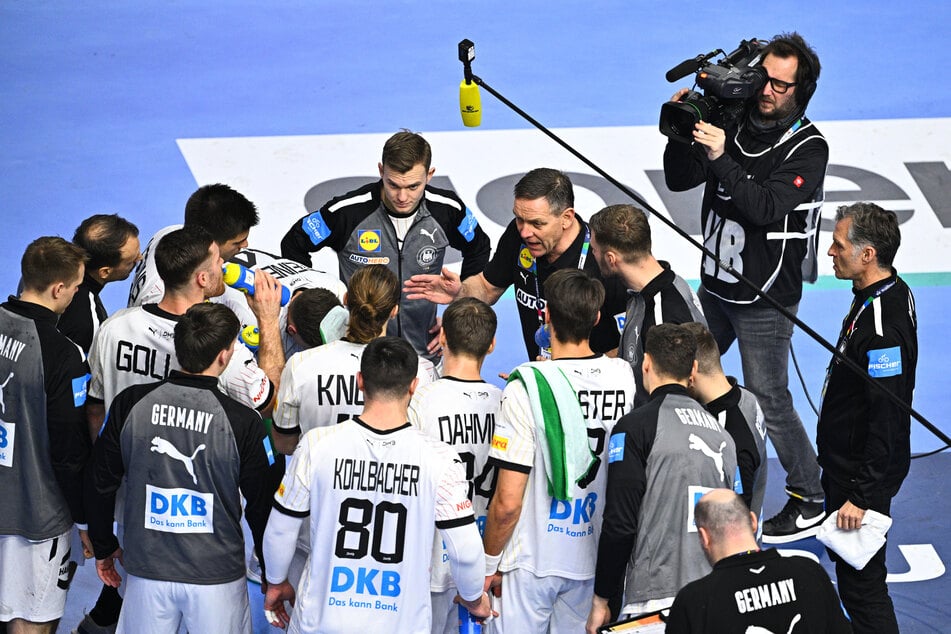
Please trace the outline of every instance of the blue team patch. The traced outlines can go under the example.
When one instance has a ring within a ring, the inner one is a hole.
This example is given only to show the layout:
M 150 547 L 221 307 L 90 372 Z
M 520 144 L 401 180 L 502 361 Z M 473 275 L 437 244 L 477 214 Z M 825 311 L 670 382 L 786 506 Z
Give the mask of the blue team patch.
M 892 348 L 872 350 L 868 351 L 868 375 L 874 378 L 881 378 L 895 376 L 902 374 L 901 352 L 900 347 L 896 346 Z
M 475 235 L 475 230 L 478 226 L 478 221 L 468 207 L 465 209 L 465 216 L 457 228 L 460 234 L 464 237 L 467 242 L 471 242 Z
M 318 210 L 305 217 L 302 221 L 301 225 L 303 230 L 309 237 L 315 246 L 320 244 L 331 235 L 331 231 L 324 221 L 321 211 Z
M 85 376 L 73 378 L 71 382 L 74 401 L 74 407 L 82 407 L 86 401 L 88 383 L 91 377 L 90 374 L 83 375 Z
M 624 327 L 626 323 L 626 313 L 619 313 L 614 315 L 614 318 L 616 322 L 618 331 L 619 333 L 623 333 Z
M 738 465 L 735 470 L 733 489 L 738 495 L 743 495 L 744 491 L 741 478 L 740 470 Z
M 274 452 L 269 438 L 266 435 L 263 439 L 263 443 L 269 466 L 273 465 L 275 461 Z
M 619 433 L 611 436 L 609 443 L 608 458 L 609 463 L 624 460 L 624 449 L 626 438 L 626 433 Z

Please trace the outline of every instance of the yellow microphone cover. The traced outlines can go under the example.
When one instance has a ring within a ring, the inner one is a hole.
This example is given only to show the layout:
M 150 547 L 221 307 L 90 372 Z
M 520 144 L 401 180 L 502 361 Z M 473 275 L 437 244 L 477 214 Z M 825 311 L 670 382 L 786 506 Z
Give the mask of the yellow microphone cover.
M 463 122 L 466 127 L 478 127 L 481 123 L 481 99 L 478 85 L 474 82 L 467 84 L 464 78 L 460 84 L 460 109 Z

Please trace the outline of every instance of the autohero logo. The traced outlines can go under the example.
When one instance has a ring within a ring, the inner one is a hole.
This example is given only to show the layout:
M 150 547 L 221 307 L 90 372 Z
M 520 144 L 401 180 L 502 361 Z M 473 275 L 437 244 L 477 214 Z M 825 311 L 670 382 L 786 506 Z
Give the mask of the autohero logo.
M 545 300 L 537 297 L 519 288 L 520 289 L 516 289 L 516 300 L 518 304 L 525 306 L 533 310 L 545 310 Z
M 146 485 L 145 529 L 174 533 L 213 533 L 214 495 L 182 488 L 168 489 Z
M 350 253 L 348 258 L 351 262 L 362 265 L 380 264 L 385 265 L 389 264 L 390 258 L 385 256 L 381 257 L 373 257 L 359 256 L 361 255 Z

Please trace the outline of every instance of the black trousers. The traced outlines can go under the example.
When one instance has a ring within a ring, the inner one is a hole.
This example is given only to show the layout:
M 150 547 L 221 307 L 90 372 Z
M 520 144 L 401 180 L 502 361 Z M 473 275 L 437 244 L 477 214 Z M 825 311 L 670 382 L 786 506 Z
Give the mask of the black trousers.
M 886 581 L 886 544 L 877 552 L 862 570 L 857 570 L 840 558 L 833 551 L 826 549 L 830 557 L 835 563 L 838 589 L 842 601 L 852 621 L 854 634 L 871 633 L 899 633 L 893 604 L 888 592 Z M 827 514 L 837 510 L 847 501 L 850 491 L 823 474 L 822 479 Z M 869 508 L 890 516 L 890 507 L 895 491 L 880 492 L 869 500 Z

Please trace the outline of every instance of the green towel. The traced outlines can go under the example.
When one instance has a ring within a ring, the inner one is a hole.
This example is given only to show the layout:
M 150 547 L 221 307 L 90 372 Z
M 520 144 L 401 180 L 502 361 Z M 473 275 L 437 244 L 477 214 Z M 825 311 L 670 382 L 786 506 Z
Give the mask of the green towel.
M 578 398 L 571 384 L 555 362 L 543 361 L 522 364 L 510 374 L 508 382 L 519 380 L 527 391 L 536 428 L 536 441 L 542 444 L 542 453 L 546 475 L 548 479 L 548 494 L 559 500 L 569 501 L 572 486 L 585 476 L 595 459 L 588 442 L 586 423 Z

